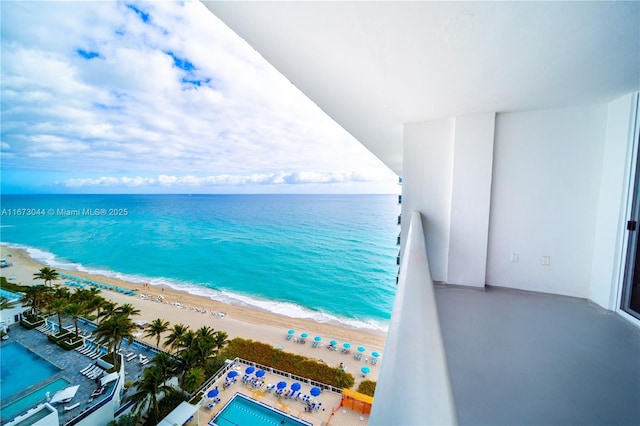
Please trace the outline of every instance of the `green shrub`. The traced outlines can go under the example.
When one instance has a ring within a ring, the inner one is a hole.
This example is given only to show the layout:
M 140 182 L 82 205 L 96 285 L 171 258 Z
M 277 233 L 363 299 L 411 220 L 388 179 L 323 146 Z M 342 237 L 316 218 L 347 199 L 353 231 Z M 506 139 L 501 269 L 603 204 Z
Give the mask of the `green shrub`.
M 275 349 L 273 346 L 264 343 L 238 338 L 234 338 L 223 352 L 223 354 L 226 358 L 231 359 L 238 357 L 296 375 L 339 388 L 351 388 L 354 384 L 354 377 L 350 374 L 336 367 L 332 367 L 326 364 L 304 356 L 290 353 Z
M 6 277 L 0 277 L 0 288 L 1 288 L 8 291 L 16 293 L 22 293 L 26 292 L 29 287 L 30 286 L 21 285 L 13 283 L 7 281 Z
M 54 343 L 57 344 L 64 340 L 67 340 L 74 336 L 74 333 L 64 330 L 62 333 L 58 334 L 54 334 L 48 335 L 49 342 L 50 341 Z
M 369 380 L 363 380 L 360 384 L 357 390 L 357 392 L 373 397 L 374 395 L 377 382 Z
M 20 321 L 20 325 L 25 328 L 29 330 L 33 329 L 42 325 L 45 323 L 45 320 L 41 318 L 34 316 L 30 316 L 28 317 L 23 317 L 23 320 Z
M 83 339 L 81 338 L 75 340 L 75 337 L 72 333 L 72 337 L 68 339 L 60 340 L 58 343 L 59 346 L 66 350 L 73 350 L 83 345 Z

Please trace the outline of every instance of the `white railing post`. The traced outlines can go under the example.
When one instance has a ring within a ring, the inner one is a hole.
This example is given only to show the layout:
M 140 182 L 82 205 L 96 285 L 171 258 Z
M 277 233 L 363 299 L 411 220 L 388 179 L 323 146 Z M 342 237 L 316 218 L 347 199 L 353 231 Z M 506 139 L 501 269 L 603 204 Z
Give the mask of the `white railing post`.
M 424 234 L 419 212 L 412 212 L 407 238 L 402 257 L 398 286 L 385 346 L 384 356 L 375 393 L 369 425 L 457 425 L 457 416 L 437 310 L 432 280 L 429 267 Z

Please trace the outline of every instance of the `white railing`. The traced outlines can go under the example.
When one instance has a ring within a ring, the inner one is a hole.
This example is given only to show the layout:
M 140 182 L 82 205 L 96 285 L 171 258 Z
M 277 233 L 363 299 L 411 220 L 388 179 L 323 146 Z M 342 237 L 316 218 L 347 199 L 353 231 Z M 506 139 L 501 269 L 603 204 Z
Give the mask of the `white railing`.
M 413 212 L 410 219 L 407 241 L 403 250 L 397 290 L 389 329 L 385 346 L 385 358 L 381 366 L 371 414 L 369 421 L 369 425 L 453 425 L 458 423 L 455 404 L 437 310 L 432 280 L 429 267 L 424 234 L 419 212 Z

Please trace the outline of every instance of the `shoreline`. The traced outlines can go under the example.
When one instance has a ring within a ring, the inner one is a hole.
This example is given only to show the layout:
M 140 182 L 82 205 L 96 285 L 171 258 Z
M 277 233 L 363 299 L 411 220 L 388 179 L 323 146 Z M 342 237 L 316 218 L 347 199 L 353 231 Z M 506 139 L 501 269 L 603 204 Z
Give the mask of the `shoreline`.
M 26 285 L 43 284 L 37 280 L 33 280 L 33 274 L 44 266 L 54 267 L 57 272 L 139 292 L 135 297 L 108 290 L 102 290 L 100 294 L 105 298 L 119 304 L 130 303 L 142 312 L 134 319 L 150 321 L 160 317 L 172 324 L 182 323 L 189 326 L 194 330 L 204 325 L 227 332 L 230 339 L 239 337 L 269 344 L 287 351 L 310 357 L 336 366 L 342 362 L 347 365 L 347 371 L 353 374 L 356 379 L 356 384 L 363 379 L 359 371 L 365 364 L 364 358 L 369 357 L 373 350 L 383 354 L 386 332 L 381 330 L 358 329 L 327 322 L 319 322 L 312 319 L 294 318 L 256 308 L 225 303 L 206 296 L 198 295 L 174 288 L 167 284 L 157 285 L 143 285 L 112 277 L 55 267 L 35 260 L 23 249 L 10 247 L 4 243 L 0 247 L 0 256 L 13 263 L 13 266 L 0 269 L 0 276 L 6 277 L 9 282 Z M 355 360 L 352 356 L 336 351 L 327 350 L 328 342 L 333 339 L 338 340 L 340 349 L 343 342 L 350 342 L 354 351 L 359 345 L 366 348 L 362 361 Z M 309 334 L 308 344 L 299 344 L 285 338 L 289 329 L 294 329 L 298 337 L 303 331 Z M 322 337 L 323 347 L 313 348 L 311 342 L 315 335 Z M 378 368 L 373 367 L 367 378 L 373 380 L 377 379 Z M 155 339 L 146 338 L 142 335 L 137 338 L 155 347 Z M 58 279 L 54 284 L 64 284 L 65 279 Z M 163 297 L 163 302 L 157 301 L 159 295 Z M 175 306 L 176 302 L 183 307 Z
M 388 328 L 388 321 L 370 318 L 359 319 L 338 314 L 318 310 L 288 301 L 273 300 L 236 292 L 232 290 L 219 290 L 195 283 L 183 282 L 164 277 L 146 277 L 141 275 L 122 273 L 117 271 L 96 269 L 92 270 L 79 263 L 58 261 L 53 253 L 35 247 L 14 243 L 0 242 L 0 251 L 15 250 L 24 254 L 37 264 L 54 268 L 58 271 L 77 277 L 107 284 L 113 282 L 124 283 L 120 287 L 142 292 L 150 289 L 142 287 L 146 283 L 152 288 L 163 290 L 171 290 L 178 293 L 198 297 L 228 306 L 248 309 L 271 314 L 276 313 L 263 305 L 276 305 L 283 308 L 296 311 L 301 315 L 278 313 L 276 315 L 294 320 L 305 320 L 363 332 L 375 335 L 386 336 Z M 43 258 L 39 260 L 38 255 Z

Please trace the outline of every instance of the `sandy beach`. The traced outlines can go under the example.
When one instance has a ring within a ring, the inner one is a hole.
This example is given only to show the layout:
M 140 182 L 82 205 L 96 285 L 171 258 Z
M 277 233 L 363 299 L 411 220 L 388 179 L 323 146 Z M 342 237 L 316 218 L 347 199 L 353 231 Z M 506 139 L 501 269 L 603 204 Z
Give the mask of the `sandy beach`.
M 379 365 L 370 365 L 365 358 L 371 358 L 371 351 L 377 351 L 384 357 L 383 348 L 386 334 L 382 332 L 360 330 L 280 315 L 275 312 L 266 312 L 255 309 L 225 304 L 208 298 L 173 289 L 167 286 L 160 287 L 132 283 L 100 275 L 92 275 L 77 271 L 72 271 L 55 268 L 59 272 L 123 288 L 134 290 L 139 293 L 134 297 L 108 290 L 101 291 L 103 297 L 119 304 L 130 303 L 142 312 L 134 319 L 150 321 L 161 317 L 172 324 L 182 323 L 196 329 L 205 325 L 227 332 L 230 338 L 239 337 L 264 342 L 287 351 L 307 356 L 337 366 L 342 362 L 356 379 L 356 384 L 363 379 L 360 368 L 365 365 L 369 366 L 371 371 L 367 378 L 377 380 Z M 45 265 L 35 261 L 24 251 L 2 245 L 0 249 L 0 256 L 7 259 L 13 266 L 0 269 L 0 276 L 6 277 L 10 282 L 25 285 L 43 284 L 42 280 L 33 280 L 34 273 Z M 328 350 L 329 340 L 337 340 L 341 349 L 342 343 L 349 342 L 352 346 L 352 355 L 347 355 L 337 351 Z M 288 329 L 296 329 L 296 337 L 305 331 L 309 336 L 305 345 L 286 339 Z M 357 346 L 363 346 L 367 349 L 361 361 L 354 359 L 353 355 Z M 312 347 L 313 336 L 321 336 L 323 345 L 317 348 Z M 140 340 L 155 346 L 155 339 L 140 337 Z M 63 285 L 65 280 L 59 279 L 53 283 Z M 158 301 L 158 296 L 162 296 L 162 302 Z

